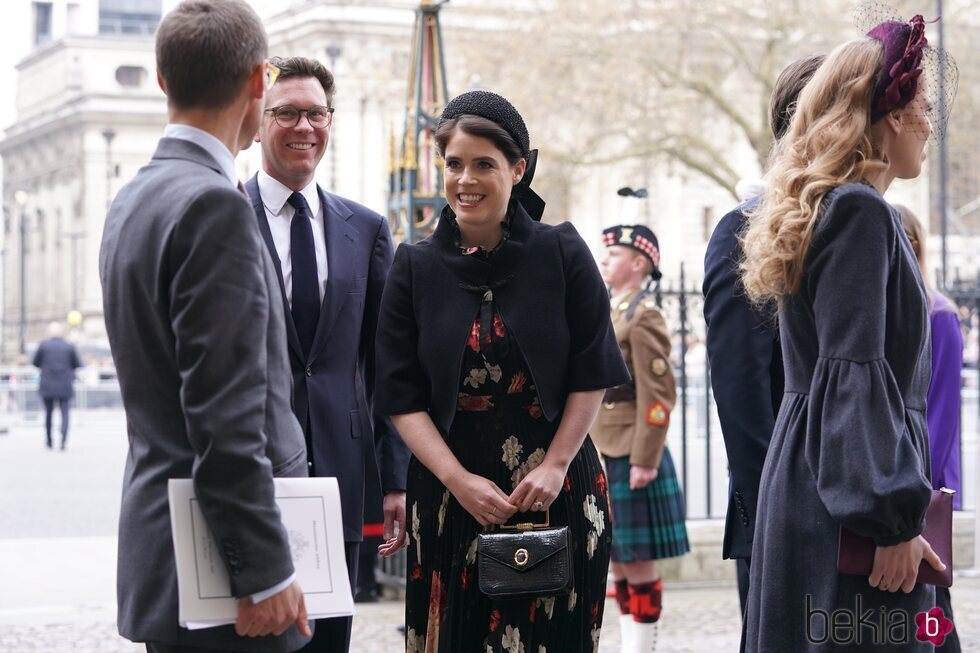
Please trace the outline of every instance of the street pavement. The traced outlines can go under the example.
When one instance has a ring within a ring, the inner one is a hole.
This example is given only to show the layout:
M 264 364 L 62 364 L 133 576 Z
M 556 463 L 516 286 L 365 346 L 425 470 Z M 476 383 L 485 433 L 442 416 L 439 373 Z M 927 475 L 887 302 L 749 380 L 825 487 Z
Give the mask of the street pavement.
M 0 606 L 0 653 L 43 652 L 130 653 L 145 650 L 119 637 L 115 628 L 115 535 L 126 440 L 122 411 L 73 412 L 73 425 L 66 451 L 45 449 L 42 426 L 37 415 L 0 416 L 0 424 L 9 425 L 9 431 L 0 437 Z M 733 585 L 673 585 L 666 586 L 658 651 L 668 653 L 709 653 L 737 651 L 740 627 L 737 593 Z M 355 653 L 401 653 L 405 648 L 396 627 L 403 622 L 403 603 L 387 598 L 377 603 L 357 605 L 351 651 Z M 980 652 L 980 578 L 958 575 L 953 592 L 955 622 L 966 651 Z M 619 649 L 618 611 L 612 600 L 606 602 L 606 617 L 600 642 L 599 653 L 616 653 Z

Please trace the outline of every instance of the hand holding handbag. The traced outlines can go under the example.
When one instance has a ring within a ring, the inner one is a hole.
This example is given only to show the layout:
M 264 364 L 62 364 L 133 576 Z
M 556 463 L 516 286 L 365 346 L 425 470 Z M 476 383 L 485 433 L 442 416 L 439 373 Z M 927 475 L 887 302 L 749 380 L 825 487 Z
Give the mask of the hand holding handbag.
M 921 534 L 946 566 L 944 571 L 936 571 L 926 560 L 921 561 L 916 582 L 947 588 L 951 587 L 953 581 L 952 540 L 952 512 L 954 491 L 946 488 L 934 490 L 926 513 L 924 529 Z M 869 576 L 873 566 L 876 546 L 871 538 L 861 536 L 842 527 L 840 529 L 837 568 L 840 573 Z
M 493 599 L 513 599 L 567 594 L 571 590 L 573 578 L 567 526 L 550 527 L 550 509 L 543 524 L 523 523 L 499 526 L 501 532 L 479 534 L 477 548 L 479 587 L 483 594 Z

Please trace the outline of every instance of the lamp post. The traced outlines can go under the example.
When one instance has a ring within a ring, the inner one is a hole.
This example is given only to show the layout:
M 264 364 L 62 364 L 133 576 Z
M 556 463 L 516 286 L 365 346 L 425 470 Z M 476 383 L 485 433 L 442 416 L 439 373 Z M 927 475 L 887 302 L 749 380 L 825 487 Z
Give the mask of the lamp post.
M 79 239 L 84 238 L 86 234 L 85 230 L 63 231 L 61 236 L 71 241 L 71 271 L 72 283 L 71 306 L 73 310 L 79 308 L 79 293 L 80 275 L 78 269 L 78 253 L 77 248 Z
M 947 247 L 948 229 L 948 194 L 946 133 L 938 139 L 939 157 L 939 190 L 941 245 L 941 290 L 946 291 L 948 287 L 948 251 Z M 940 19 L 938 26 L 938 50 L 940 54 L 939 61 L 938 88 L 938 111 L 941 116 L 946 115 L 945 96 L 945 67 L 944 34 L 943 23 Z M 943 16 L 943 0 L 936 0 L 936 6 L 937 16 Z
M 112 166 L 111 149 L 111 145 L 116 133 L 113 128 L 107 127 L 102 131 L 102 135 L 106 143 L 106 212 L 110 208 L 112 199 L 111 190 Z
M 19 329 L 18 334 L 19 352 L 22 356 L 26 354 L 26 331 L 27 327 L 26 316 L 26 268 L 27 246 L 26 242 L 27 234 L 27 212 L 26 207 L 31 195 L 25 190 L 17 190 L 14 195 L 15 200 L 20 210 L 19 223 L 20 253 L 19 260 Z
M 336 171 L 337 163 L 336 144 L 331 144 L 330 149 L 330 192 L 337 192 Z M 336 80 L 336 62 L 342 52 L 341 48 L 337 46 L 327 46 L 326 53 L 330 61 L 330 70 Z

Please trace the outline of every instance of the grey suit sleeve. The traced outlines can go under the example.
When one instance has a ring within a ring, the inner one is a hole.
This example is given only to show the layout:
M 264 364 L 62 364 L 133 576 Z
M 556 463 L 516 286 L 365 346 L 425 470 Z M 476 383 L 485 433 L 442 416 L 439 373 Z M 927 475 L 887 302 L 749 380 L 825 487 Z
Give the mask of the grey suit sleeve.
M 410 452 L 388 417 L 377 410 L 374 398 L 376 369 L 375 342 L 382 295 L 387 277 L 392 264 L 393 253 L 388 222 L 382 219 L 375 241 L 370 262 L 366 300 L 361 338 L 362 366 L 365 389 L 374 424 L 374 435 L 378 451 L 379 469 L 383 493 L 407 488 L 407 469 Z
M 202 511 L 219 544 L 229 572 L 233 595 L 241 597 L 270 588 L 293 573 L 288 541 L 274 498 L 272 465 L 266 455 L 267 435 L 264 431 L 266 400 L 266 343 L 270 300 L 262 266 L 262 247 L 250 208 L 236 191 L 230 188 L 206 192 L 190 205 L 174 231 L 169 259 L 173 274 L 169 290 L 170 316 L 181 383 L 180 397 L 189 441 L 194 451 L 193 480 Z

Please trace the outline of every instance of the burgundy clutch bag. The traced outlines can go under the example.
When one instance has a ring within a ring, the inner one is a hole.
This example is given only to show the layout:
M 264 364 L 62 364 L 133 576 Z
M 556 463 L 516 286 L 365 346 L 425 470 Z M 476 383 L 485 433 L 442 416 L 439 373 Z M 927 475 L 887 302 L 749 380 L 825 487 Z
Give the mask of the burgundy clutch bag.
M 940 490 L 934 490 L 926 514 L 924 528 L 921 535 L 927 541 L 946 566 L 945 571 L 937 571 L 924 560 L 921 562 L 916 582 L 949 588 L 952 584 L 952 512 L 954 491 L 944 488 Z M 875 551 L 874 541 L 870 538 L 861 536 L 841 527 L 840 529 L 837 568 L 840 573 L 856 575 L 869 576 L 872 570 Z

